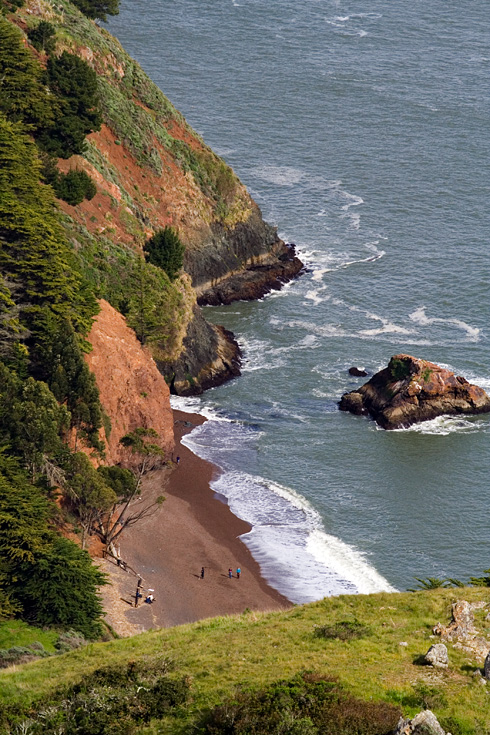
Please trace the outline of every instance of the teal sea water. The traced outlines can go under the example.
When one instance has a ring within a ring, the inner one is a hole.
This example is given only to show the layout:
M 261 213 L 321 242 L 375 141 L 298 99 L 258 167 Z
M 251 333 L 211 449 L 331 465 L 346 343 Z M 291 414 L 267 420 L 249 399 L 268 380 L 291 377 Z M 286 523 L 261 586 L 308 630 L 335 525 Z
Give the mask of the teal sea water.
M 244 537 L 269 581 L 296 603 L 346 591 L 364 592 L 413 586 L 415 577 L 467 577 L 490 567 L 489 505 L 490 495 L 490 417 L 442 418 L 399 432 L 383 432 L 370 420 L 338 412 L 336 404 L 342 393 L 363 381 L 347 375 L 352 364 L 373 372 L 385 366 L 391 355 L 402 351 L 437 362 L 490 390 L 489 300 L 490 150 L 490 31 L 486 1 L 335 0 L 179 0 L 121 0 L 121 14 L 110 21 L 109 28 L 212 147 L 233 167 L 284 239 L 296 243 L 309 272 L 279 292 L 258 302 L 206 309 L 206 317 L 234 331 L 244 351 L 243 377 L 182 405 L 214 418 L 187 438 L 190 447 L 223 469 L 213 486 L 254 529 Z

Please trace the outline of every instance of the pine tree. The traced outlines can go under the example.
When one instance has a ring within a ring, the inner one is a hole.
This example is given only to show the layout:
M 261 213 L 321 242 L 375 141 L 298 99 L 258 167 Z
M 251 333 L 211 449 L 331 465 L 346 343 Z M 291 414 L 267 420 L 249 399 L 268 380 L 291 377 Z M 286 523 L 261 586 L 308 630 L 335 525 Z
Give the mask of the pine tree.
M 0 16 L 0 112 L 13 122 L 22 121 L 31 128 L 34 132 L 52 124 L 54 120 L 53 108 L 45 87 L 43 83 L 43 70 L 32 54 L 22 43 L 22 34 L 18 28 Z
M 183 259 L 185 247 L 180 240 L 178 235 L 174 228 L 167 226 L 162 230 L 158 230 L 145 244 L 144 249 L 147 258 L 149 262 L 165 271 L 169 277 L 171 281 L 174 281 L 183 265 Z

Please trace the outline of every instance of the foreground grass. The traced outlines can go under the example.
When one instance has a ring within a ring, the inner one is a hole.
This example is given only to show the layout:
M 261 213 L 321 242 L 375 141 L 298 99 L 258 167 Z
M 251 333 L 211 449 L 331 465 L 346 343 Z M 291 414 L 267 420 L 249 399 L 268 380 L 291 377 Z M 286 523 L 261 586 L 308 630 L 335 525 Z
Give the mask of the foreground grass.
M 0 622 L 0 649 L 7 649 L 15 646 L 26 647 L 34 643 L 41 643 L 46 651 L 50 653 L 54 653 L 55 649 L 54 645 L 58 638 L 59 634 L 52 630 L 44 630 L 31 626 L 27 623 L 19 620 L 12 620 Z
M 410 716 L 428 706 L 453 734 L 490 735 L 490 694 L 473 673 L 483 665 L 464 652 L 449 645 L 450 666 L 448 670 L 437 671 L 416 662 L 436 640 L 432 637 L 432 627 L 439 621 L 446 625 L 451 617 L 451 604 L 456 599 L 490 601 L 490 589 L 467 588 L 402 593 L 334 597 L 283 612 L 255 613 L 206 620 L 194 624 L 150 632 L 128 639 L 90 645 L 71 653 L 0 672 L 0 704 L 24 707 L 46 697 L 57 688 L 80 680 L 102 665 L 124 665 L 130 661 L 161 653 L 173 660 L 176 671 L 192 679 L 192 702 L 177 714 L 141 731 L 149 733 L 183 733 L 199 712 L 233 695 L 237 687 L 261 687 L 280 679 L 291 677 L 300 670 L 310 670 L 338 678 L 353 694 L 366 700 L 385 701 L 400 705 L 405 715 Z M 316 627 L 343 621 L 357 622 L 369 627 L 368 635 L 351 641 L 326 640 L 314 635 Z M 477 622 L 485 635 L 490 625 L 482 618 Z

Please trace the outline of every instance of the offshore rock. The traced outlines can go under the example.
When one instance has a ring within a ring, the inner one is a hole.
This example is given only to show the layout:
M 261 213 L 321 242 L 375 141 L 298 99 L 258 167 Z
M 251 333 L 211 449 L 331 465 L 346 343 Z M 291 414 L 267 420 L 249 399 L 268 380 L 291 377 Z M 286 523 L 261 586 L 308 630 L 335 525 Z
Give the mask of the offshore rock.
M 351 366 L 348 371 L 349 375 L 357 377 L 365 377 L 369 374 L 363 369 L 359 368 L 356 366 Z
M 471 384 L 465 379 L 433 363 L 404 354 L 399 354 L 392 357 L 387 367 L 374 375 L 370 380 L 361 387 L 343 395 L 339 403 L 339 409 L 359 415 L 369 415 L 383 428 L 388 430 L 406 427 L 416 423 L 432 419 L 442 415 L 452 415 L 475 414 L 490 412 L 490 398 L 482 388 Z
M 184 339 L 182 352 L 176 360 L 167 362 L 157 361 L 158 368 L 164 376 L 170 388 L 171 393 L 184 396 L 199 395 L 206 389 L 220 385 L 228 380 L 240 375 L 240 367 L 241 351 L 232 333 L 221 326 L 209 324 L 203 317 L 200 309 L 196 306 L 194 310 L 193 317 L 187 328 L 187 333 Z

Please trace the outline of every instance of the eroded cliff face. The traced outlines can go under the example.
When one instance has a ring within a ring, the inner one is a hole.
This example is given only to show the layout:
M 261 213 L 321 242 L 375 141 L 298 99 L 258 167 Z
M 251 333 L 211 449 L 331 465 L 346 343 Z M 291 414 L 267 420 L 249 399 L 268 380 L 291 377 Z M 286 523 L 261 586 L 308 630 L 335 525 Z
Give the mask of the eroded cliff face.
M 93 349 L 85 358 L 96 379 L 102 405 L 111 422 L 111 430 L 106 440 L 106 464 L 127 463 L 130 458 L 127 450 L 120 443 L 120 439 L 126 434 L 140 427 L 155 429 L 159 438 L 151 441 L 164 449 L 166 456 L 170 459 L 174 446 L 173 414 L 170 405 L 168 386 L 149 352 L 139 342 L 122 315 L 102 300 L 100 304 L 101 309 L 92 327 L 88 339 Z
M 277 289 L 300 272 L 302 265 L 292 248 L 280 240 L 275 229 L 264 222 L 258 207 L 232 170 L 204 142 L 113 36 L 83 15 L 68 1 L 27 0 L 16 16 L 23 29 L 43 18 L 56 27 L 56 54 L 66 50 L 83 58 L 97 73 L 101 113 L 104 123 L 99 131 L 88 136 L 85 154 L 57 162 L 62 172 L 77 168 L 86 171 L 96 183 L 97 192 L 94 198 L 75 206 L 59 201 L 60 216 L 68 237 L 78 252 L 90 281 L 97 284 L 99 295 L 127 315 L 124 287 L 117 292 L 114 283 L 137 271 L 134 263 L 142 259 L 144 242 L 156 231 L 169 225 L 175 228 L 186 247 L 184 265 L 187 281 L 182 281 L 185 303 L 174 301 L 167 311 L 173 335 L 166 344 L 147 342 L 175 392 L 198 392 L 239 373 L 237 348 L 227 332 L 212 325 L 205 327 L 193 304 L 226 304 L 236 300 L 259 298 L 272 289 Z M 189 277 L 195 292 L 191 299 L 186 290 Z

